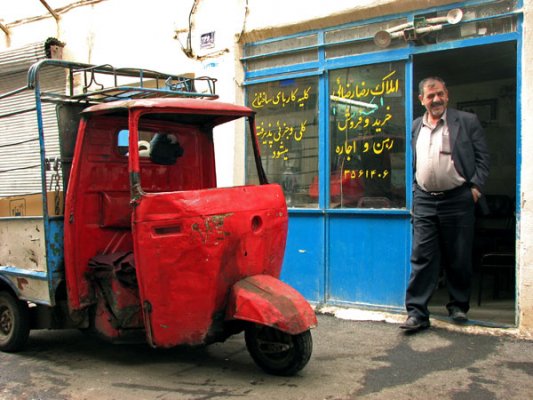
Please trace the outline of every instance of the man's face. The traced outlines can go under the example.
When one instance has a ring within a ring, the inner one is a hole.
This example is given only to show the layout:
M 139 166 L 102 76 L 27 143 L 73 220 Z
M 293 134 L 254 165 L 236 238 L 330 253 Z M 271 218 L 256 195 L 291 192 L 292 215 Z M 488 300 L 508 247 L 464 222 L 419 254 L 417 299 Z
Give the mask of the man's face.
M 448 92 L 445 86 L 441 82 L 437 81 L 428 81 L 424 87 L 424 91 L 423 95 L 419 95 L 419 99 L 433 119 L 437 119 L 441 117 L 444 113 L 447 107 L 449 99 L 448 98 Z

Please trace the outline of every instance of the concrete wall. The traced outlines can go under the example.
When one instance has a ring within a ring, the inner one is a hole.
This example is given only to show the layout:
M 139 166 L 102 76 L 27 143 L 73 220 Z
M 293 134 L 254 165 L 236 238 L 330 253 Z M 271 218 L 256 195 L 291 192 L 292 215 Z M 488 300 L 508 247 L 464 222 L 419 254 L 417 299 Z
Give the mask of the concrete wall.
M 26 19 L 2 22 L 10 31 L 9 37 L 0 32 L 0 50 L 19 47 L 28 43 L 43 41 L 48 37 L 55 37 L 65 43 L 63 59 L 94 64 L 110 64 L 116 67 L 139 67 L 174 74 L 192 73 L 198 76 L 208 75 L 218 79 L 217 90 L 222 101 L 243 103 L 242 89 L 235 85 L 236 65 L 240 66 L 236 43 L 243 28 L 245 12 L 244 0 L 207 0 L 199 1 L 192 14 L 191 47 L 188 56 L 182 47 L 187 47 L 187 38 L 189 30 L 189 15 L 194 4 L 193 0 L 170 1 L 166 0 L 137 1 L 123 0 L 91 0 L 84 6 L 75 7 L 59 13 L 60 18 L 57 22 L 39 2 L 35 0 L 32 7 L 18 13 L 11 11 L 12 16 L 26 15 Z M 236 153 L 242 158 L 242 148 L 234 149 L 236 132 L 241 137 L 244 130 L 229 123 L 217 129 L 215 136 L 217 151 L 221 156 L 217 160 L 217 172 L 220 183 L 229 187 L 235 181 L 243 181 L 243 176 L 234 177 L 234 172 L 240 175 L 244 165 L 234 168 Z M 200 49 L 200 35 L 208 32 L 215 32 L 215 47 L 210 49 Z M 7 9 L 1 15 L 5 18 L 10 14 Z M 17 7 L 17 3 L 10 3 L 8 7 Z M 0 5 L 0 9 L 7 7 L 7 3 Z M 25 3 L 21 7 L 29 6 Z
M 448 0 L 339 0 L 326 2 L 322 0 L 179 0 L 152 0 L 148 2 L 125 0 L 91 0 L 85 5 L 60 12 L 60 18 L 58 22 L 48 14 L 38 0 L 32 10 L 25 10 L 26 15 L 45 17 L 22 20 L 14 24 L 12 20 L 1 21 L 10 31 L 9 38 L 0 32 L 0 50 L 42 40 L 54 36 L 66 43 L 65 59 L 97 64 L 109 63 L 117 67 L 143 67 L 175 74 L 188 73 L 213 76 L 219 79 L 217 89 L 224 101 L 243 103 L 243 71 L 239 60 L 241 45 L 246 42 L 396 13 L 454 3 Z M 522 87 L 519 92 L 522 115 L 521 126 L 522 160 L 520 198 L 522 209 L 518 226 L 518 291 L 520 332 L 533 337 L 533 204 L 533 159 L 525 149 L 533 148 L 533 93 L 526 89 L 533 87 L 533 36 L 529 32 L 533 23 L 532 0 L 524 0 L 524 40 L 522 52 Z M 216 150 L 222 154 L 218 170 L 219 180 L 224 185 L 236 184 L 244 182 L 244 153 L 243 126 L 229 124 L 216 131 Z M 200 49 L 201 34 L 215 32 L 214 48 Z M 181 48 L 186 46 L 189 29 L 189 15 L 193 5 L 189 55 Z M 17 2 L 5 2 L 0 7 L 17 7 Z M 5 19 L 8 13 L 0 12 Z
M 522 162 L 520 176 L 521 181 L 520 192 L 521 215 L 518 230 L 517 254 L 518 262 L 518 291 L 520 331 L 533 338 L 533 177 L 533 161 L 529 149 L 533 149 L 533 94 L 531 90 L 533 86 L 533 37 L 531 32 L 533 25 L 533 0 L 524 0 L 524 27 L 521 70 L 522 80 L 522 85 L 519 92 L 522 116 L 521 121 L 521 156 Z

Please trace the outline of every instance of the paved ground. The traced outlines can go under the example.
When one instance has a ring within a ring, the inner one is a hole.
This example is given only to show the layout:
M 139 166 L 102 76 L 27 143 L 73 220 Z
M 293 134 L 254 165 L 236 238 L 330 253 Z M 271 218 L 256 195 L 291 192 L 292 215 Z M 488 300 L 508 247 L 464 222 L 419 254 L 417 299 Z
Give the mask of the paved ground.
M 102 399 L 130 400 L 145 399 L 269 399 L 290 400 L 295 399 L 326 400 L 373 399 L 441 399 L 465 400 L 520 399 L 533 399 L 533 341 L 525 341 L 506 336 L 477 335 L 435 327 L 415 335 L 406 336 L 393 323 L 348 321 L 321 314 L 318 328 L 313 332 L 314 350 L 310 364 L 298 375 L 291 378 L 274 377 L 265 374 L 256 367 L 246 351 L 242 334 L 232 338 L 225 343 L 199 349 L 177 349 L 157 351 L 143 345 L 113 345 L 88 337 L 77 331 L 52 331 L 32 332 L 27 350 L 17 354 L 0 354 L 0 398 L 23 400 Z

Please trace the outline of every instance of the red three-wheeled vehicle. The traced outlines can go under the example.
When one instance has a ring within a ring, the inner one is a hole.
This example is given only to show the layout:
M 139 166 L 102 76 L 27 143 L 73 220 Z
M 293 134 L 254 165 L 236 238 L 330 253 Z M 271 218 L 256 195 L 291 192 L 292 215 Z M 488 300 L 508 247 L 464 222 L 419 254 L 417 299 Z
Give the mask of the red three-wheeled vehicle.
M 312 354 L 311 330 L 318 322 L 308 302 L 295 290 L 279 280 L 285 247 L 288 218 L 285 200 L 280 186 L 268 183 L 261 164 L 255 135 L 254 114 L 249 108 L 203 98 L 182 80 L 168 86 L 165 90 L 143 89 L 142 85 L 114 86 L 100 97 L 86 88 L 84 96 L 53 96 L 40 88 L 38 82 L 27 89 L 36 91 L 38 102 L 53 101 L 57 108 L 61 155 L 54 165 L 46 155 L 49 138 L 44 135 L 44 126 L 39 126 L 43 158 L 43 215 L 36 216 L 36 224 L 42 223 L 46 244 L 42 272 L 27 269 L 22 258 L 17 265 L 0 253 L 0 350 L 15 351 L 22 348 L 31 329 L 76 327 L 94 331 L 106 338 L 118 342 L 140 337 L 154 347 L 166 348 L 181 345 L 202 345 L 224 340 L 244 330 L 246 346 L 255 362 L 267 372 L 280 375 L 291 375 L 304 368 Z M 256 184 L 233 187 L 217 187 L 213 130 L 220 125 L 239 120 L 247 121 L 257 180 Z M 118 70 L 51 60 L 33 68 L 36 81 L 41 68 L 66 68 L 69 74 L 92 72 L 91 80 L 98 74 L 116 75 Z M 61 173 L 63 192 L 48 192 L 54 171 Z M 49 212 L 53 195 L 60 196 L 62 213 Z M 0 227 L 17 219 L 12 217 L 0 222 Z M 155 73 L 143 72 L 145 81 Z M 10 246 L 25 245 L 13 242 Z

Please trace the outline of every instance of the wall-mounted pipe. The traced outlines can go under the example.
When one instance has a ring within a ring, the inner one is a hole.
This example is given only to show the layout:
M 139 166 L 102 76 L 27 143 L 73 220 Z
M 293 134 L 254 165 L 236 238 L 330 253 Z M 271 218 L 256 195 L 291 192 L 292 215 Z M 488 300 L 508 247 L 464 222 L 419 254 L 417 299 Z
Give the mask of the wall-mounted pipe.
M 45 7 L 54 18 L 57 22 L 58 20 L 59 22 L 60 16 L 52 7 L 50 7 L 46 1 L 47 0 L 40 0 L 41 4 Z
M 8 35 L 10 34 L 8 28 L 4 25 L 1 23 L 0 24 L 0 29 L 4 32 L 6 36 L 10 36 Z

